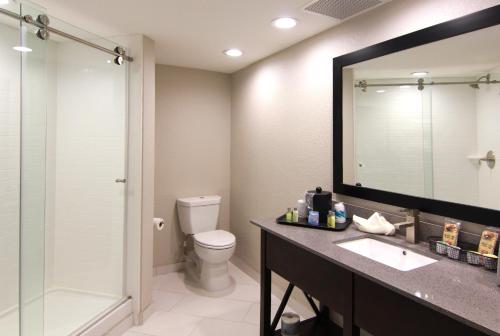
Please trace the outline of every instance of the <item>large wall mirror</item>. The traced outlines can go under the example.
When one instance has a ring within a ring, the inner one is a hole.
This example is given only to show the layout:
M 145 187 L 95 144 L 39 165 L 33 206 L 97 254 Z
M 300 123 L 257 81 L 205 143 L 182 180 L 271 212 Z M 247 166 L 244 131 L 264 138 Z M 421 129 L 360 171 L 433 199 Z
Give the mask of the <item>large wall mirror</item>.
M 336 58 L 334 64 L 334 189 L 339 193 L 405 207 L 419 208 L 424 211 L 500 227 L 500 5 L 461 18 L 441 24 Z

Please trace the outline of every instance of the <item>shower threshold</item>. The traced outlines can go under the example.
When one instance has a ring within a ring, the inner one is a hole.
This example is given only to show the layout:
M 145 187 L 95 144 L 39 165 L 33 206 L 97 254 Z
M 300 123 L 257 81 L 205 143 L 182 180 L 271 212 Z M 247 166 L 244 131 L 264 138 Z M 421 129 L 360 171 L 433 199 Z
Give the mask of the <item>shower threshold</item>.
M 27 324 L 25 335 L 40 335 L 39 331 L 43 322 L 44 328 L 43 336 L 66 336 L 70 335 L 122 299 L 121 297 L 97 293 L 86 292 L 78 290 L 63 288 L 56 288 L 46 291 L 43 304 L 44 308 L 43 313 L 40 306 L 42 303 L 40 299 L 35 299 L 26 306 L 26 313 L 32 323 Z M 0 317 L 0 335 L 18 335 L 18 311 L 15 310 Z M 41 319 L 36 321 L 37 316 Z

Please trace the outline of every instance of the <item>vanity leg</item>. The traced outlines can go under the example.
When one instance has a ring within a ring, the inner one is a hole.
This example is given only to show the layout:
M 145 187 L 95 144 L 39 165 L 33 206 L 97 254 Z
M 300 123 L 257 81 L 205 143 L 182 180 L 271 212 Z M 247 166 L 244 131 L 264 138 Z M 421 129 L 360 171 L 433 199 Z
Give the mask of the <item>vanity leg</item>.
M 271 323 L 271 270 L 267 268 L 266 263 L 266 247 L 267 233 L 263 230 L 261 230 L 261 248 L 260 291 L 260 336 L 272 336 Z
M 360 331 L 359 327 L 355 326 L 354 321 L 354 275 L 351 275 L 351 280 L 349 283 L 349 288 L 345 288 L 347 293 L 351 293 L 350 300 L 346 300 L 344 309 L 343 322 L 343 336 L 360 336 Z

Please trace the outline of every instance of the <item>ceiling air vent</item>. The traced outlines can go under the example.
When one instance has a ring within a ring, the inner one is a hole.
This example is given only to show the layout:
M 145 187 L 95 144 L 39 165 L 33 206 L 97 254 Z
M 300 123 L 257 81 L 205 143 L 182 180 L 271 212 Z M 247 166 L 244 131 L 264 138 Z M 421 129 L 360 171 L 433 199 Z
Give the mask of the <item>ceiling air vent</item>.
M 342 20 L 382 3 L 382 1 L 378 0 L 317 0 L 308 5 L 304 9 L 305 11 L 324 15 L 329 16 L 333 18 Z

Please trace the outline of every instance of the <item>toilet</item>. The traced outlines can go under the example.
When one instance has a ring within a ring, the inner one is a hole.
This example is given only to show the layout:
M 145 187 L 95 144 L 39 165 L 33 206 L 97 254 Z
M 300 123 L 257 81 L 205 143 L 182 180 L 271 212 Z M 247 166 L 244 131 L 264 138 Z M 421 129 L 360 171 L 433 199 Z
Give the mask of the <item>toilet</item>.
M 187 235 L 186 248 L 186 277 L 199 284 L 201 288 L 209 292 L 223 292 L 231 289 L 234 284 L 229 275 L 228 268 L 228 261 L 234 253 L 236 242 L 235 236 L 231 233 L 223 230 L 216 230 L 221 199 L 221 196 L 199 196 L 197 197 L 181 198 L 177 199 L 177 206 L 181 230 Z

